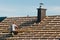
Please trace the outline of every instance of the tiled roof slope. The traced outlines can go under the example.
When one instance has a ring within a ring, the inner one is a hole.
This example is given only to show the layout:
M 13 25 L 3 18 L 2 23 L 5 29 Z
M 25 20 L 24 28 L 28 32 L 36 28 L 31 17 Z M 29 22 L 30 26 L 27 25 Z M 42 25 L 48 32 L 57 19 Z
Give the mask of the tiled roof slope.
M 40 23 L 36 23 L 37 19 L 37 17 L 12 17 L 4 19 L 0 24 L 0 27 L 1 31 L 0 32 L 7 33 L 9 33 L 9 30 L 8 29 L 11 23 L 15 20 L 16 20 L 16 22 L 19 27 L 18 32 L 19 32 L 18 35 L 14 35 L 14 37 L 10 37 L 6 39 L 10 39 L 13 38 L 11 39 L 15 38 L 13 39 L 17 38 L 18 40 L 18 38 L 23 39 L 27 39 L 25 38 L 29 39 L 32 38 L 30 39 L 37 38 L 35 39 L 46 38 L 60 38 L 60 16 L 46 16 Z
M 16 20 L 16 23 L 19 27 L 20 28 L 23 26 L 29 26 L 33 24 L 34 22 L 35 20 L 36 22 L 35 18 L 36 20 L 36 17 L 7 17 L 9 18 L 5 18 L 1 23 L 0 21 L 0 29 L 4 28 L 3 29 L 8 29 L 9 28 L 9 25 L 10 27 L 14 20 L 15 22 Z M 6 31 L 5 30 L 5 32 L 6 32 Z M 8 28 L 7 28 L 7 27 L 8 27 Z

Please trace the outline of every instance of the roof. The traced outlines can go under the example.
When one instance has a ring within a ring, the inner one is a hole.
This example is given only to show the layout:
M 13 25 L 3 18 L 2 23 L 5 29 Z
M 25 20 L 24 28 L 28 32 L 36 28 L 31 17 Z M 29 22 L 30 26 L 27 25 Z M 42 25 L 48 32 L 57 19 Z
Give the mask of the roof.
M 37 17 L 14 17 L 6 18 L 1 22 L 0 23 L 0 27 L 5 27 L 5 28 L 10 26 L 11 23 L 15 20 L 16 20 L 16 23 L 19 27 L 18 32 L 19 30 L 19 34 L 17 34 L 21 36 L 19 37 L 23 37 L 24 39 L 24 37 L 29 38 L 60 38 L 60 16 L 46 16 L 40 23 L 36 23 L 37 19 Z

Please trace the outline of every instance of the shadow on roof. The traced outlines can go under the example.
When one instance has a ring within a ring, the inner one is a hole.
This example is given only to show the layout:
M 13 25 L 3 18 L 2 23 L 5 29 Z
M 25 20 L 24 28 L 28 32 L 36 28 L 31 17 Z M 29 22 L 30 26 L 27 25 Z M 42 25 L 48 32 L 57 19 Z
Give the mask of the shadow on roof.
M 6 18 L 8 17 L 0 17 L 0 22 L 1 22 Z

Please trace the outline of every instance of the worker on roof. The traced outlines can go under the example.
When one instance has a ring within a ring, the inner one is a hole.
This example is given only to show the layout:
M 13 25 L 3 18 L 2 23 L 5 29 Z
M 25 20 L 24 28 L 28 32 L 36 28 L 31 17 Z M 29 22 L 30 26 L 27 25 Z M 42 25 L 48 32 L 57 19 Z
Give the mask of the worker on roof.
M 17 26 L 15 21 L 13 21 L 13 23 L 11 25 L 11 32 L 13 35 L 17 35 L 18 31 L 15 29 L 18 29 L 18 26 Z

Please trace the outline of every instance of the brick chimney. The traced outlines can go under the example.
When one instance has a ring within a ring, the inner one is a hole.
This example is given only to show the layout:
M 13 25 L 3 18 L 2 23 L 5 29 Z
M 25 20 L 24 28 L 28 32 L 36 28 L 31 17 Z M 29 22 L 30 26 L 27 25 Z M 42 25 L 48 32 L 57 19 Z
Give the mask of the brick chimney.
M 46 9 L 44 8 L 42 8 L 43 3 L 40 3 L 40 7 L 36 10 L 38 10 L 37 18 L 37 22 L 39 22 L 45 18 L 46 16 Z

